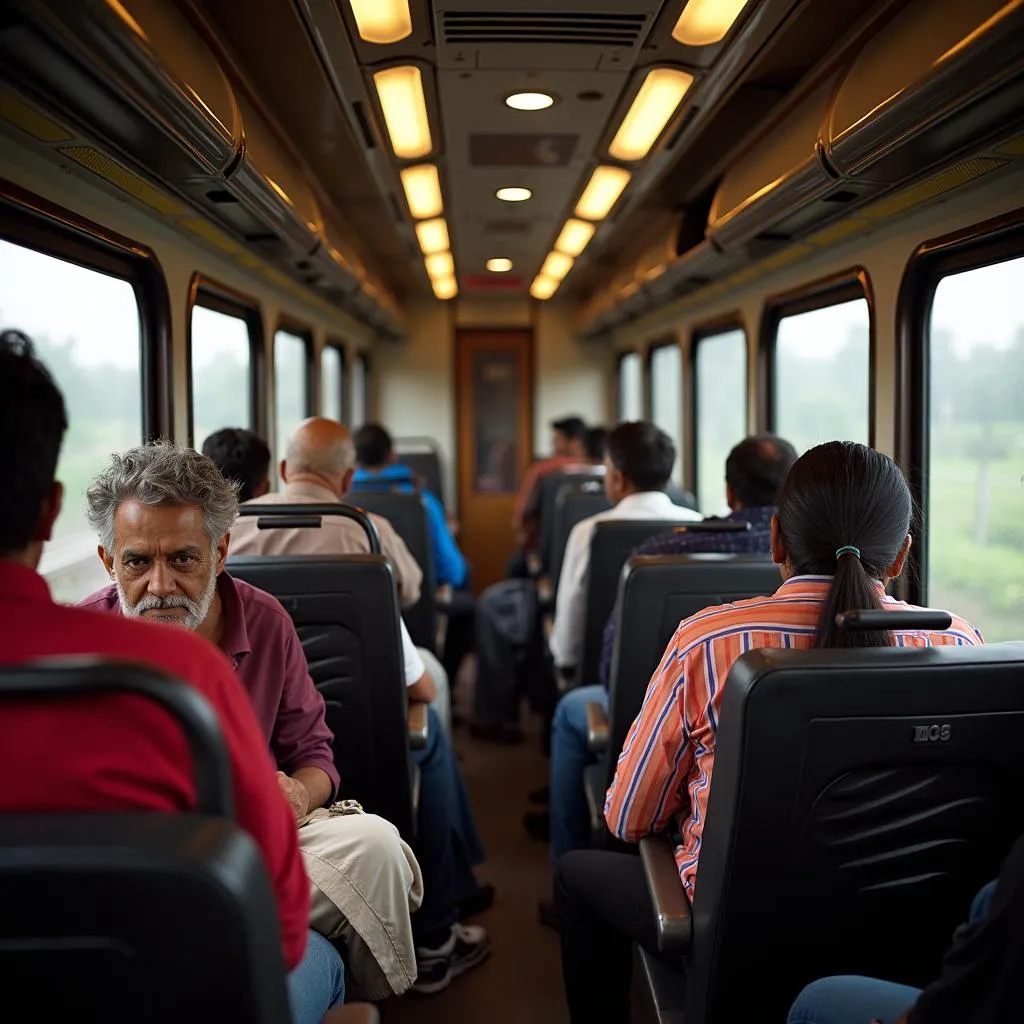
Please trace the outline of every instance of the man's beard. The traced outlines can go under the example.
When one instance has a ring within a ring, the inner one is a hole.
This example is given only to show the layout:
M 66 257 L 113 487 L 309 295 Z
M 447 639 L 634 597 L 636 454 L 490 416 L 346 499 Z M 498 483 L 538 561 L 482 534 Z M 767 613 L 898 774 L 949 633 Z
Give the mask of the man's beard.
M 187 614 L 184 618 L 170 617 L 161 619 L 169 624 L 196 631 L 209 613 L 216 591 L 217 573 L 211 569 L 209 580 L 199 600 L 193 600 L 181 594 L 171 595 L 163 598 L 146 594 L 136 605 L 132 604 L 119 579 L 114 577 L 122 613 L 127 617 L 134 618 L 141 617 L 145 612 L 156 609 L 184 608 Z

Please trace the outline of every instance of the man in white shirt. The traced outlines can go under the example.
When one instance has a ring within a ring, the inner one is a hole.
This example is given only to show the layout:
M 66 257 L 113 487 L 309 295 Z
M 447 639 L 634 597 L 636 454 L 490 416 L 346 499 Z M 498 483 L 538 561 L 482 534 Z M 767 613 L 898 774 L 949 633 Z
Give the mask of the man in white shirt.
M 641 421 L 621 424 L 609 433 L 605 443 L 604 488 L 613 508 L 585 519 L 574 527 L 568 538 L 558 587 L 554 626 L 548 643 L 557 669 L 566 670 L 575 666 L 582 654 L 586 594 L 591 540 L 597 523 L 611 520 L 644 520 L 690 522 L 702 519 L 698 512 L 674 504 L 666 493 L 675 459 L 675 447 L 670 437 L 651 422 Z

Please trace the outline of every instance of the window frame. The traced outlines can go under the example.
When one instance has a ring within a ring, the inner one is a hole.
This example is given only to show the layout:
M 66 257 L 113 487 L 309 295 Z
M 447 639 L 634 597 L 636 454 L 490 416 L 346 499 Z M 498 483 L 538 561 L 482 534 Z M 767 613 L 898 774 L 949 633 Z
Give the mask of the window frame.
M 195 271 L 190 281 L 186 315 L 186 383 L 187 405 L 187 441 L 190 446 L 195 446 L 192 350 L 192 316 L 194 307 L 199 306 L 242 320 L 246 325 L 249 337 L 250 357 L 250 370 L 249 377 L 251 422 L 245 426 L 261 437 L 266 437 L 268 419 L 265 399 L 267 374 L 265 344 L 262 311 L 258 300 Z
M 927 550 L 928 509 L 926 484 L 930 475 L 928 435 L 930 406 L 929 365 L 931 315 L 937 287 L 945 277 L 999 263 L 1024 256 L 1024 208 L 1013 211 L 921 243 L 910 256 L 900 282 L 896 307 L 895 445 L 897 458 L 907 477 L 919 512 L 914 525 L 914 540 L 902 589 L 907 599 L 914 603 L 923 604 L 927 593 L 927 565 L 923 556 Z
M 320 415 L 325 415 L 325 411 L 321 408 L 322 402 L 322 361 L 324 350 L 333 349 L 337 351 L 341 360 L 340 407 L 341 422 L 347 425 L 349 398 L 347 384 L 349 379 L 347 351 L 344 342 L 334 337 L 328 336 L 321 347 L 319 360 L 317 362 L 317 388 L 316 392 L 317 406 Z
M 642 382 L 643 404 L 646 418 L 654 424 L 653 379 L 653 365 L 655 352 L 668 348 L 675 347 L 679 351 L 681 383 L 679 402 L 677 429 L 681 442 L 678 454 L 680 461 L 680 483 L 685 486 L 687 474 L 687 418 L 684 407 L 687 393 L 685 355 L 679 338 L 672 333 L 660 337 L 647 346 L 642 368 Z
M 744 430 L 749 432 L 750 384 L 750 340 L 741 312 L 737 309 L 717 318 L 694 326 L 690 332 L 684 383 L 685 398 L 689 409 L 687 436 L 686 440 L 687 460 L 686 487 L 693 495 L 698 496 L 699 463 L 699 416 L 697 378 L 697 354 L 699 345 L 703 340 L 738 329 L 744 338 L 745 373 L 743 382 L 744 404 Z
M 173 434 L 173 399 L 171 305 L 165 276 L 159 260 L 151 249 L 8 182 L 0 185 L 0 211 L 3 215 L 3 227 L 0 236 L 12 243 L 70 263 L 126 281 L 133 289 L 138 307 L 140 340 L 139 369 L 142 392 L 142 443 Z
M 823 278 L 813 281 L 794 289 L 768 297 L 764 304 L 759 331 L 757 362 L 757 384 L 758 428 L 766 432 L 775 433 L 778 398 L 774 393 L 776 350 L 780 321 L 785 318 L 863 298 L 867 304 L 869 320 L 868 379 L 868 446 L 875 447 L 877 343 L 877 308 L 869 271 L 862 265 L 856 265 Z
M 616 359 L 614 396 L 615 402 L 615 416 L 618 423 L 625 422 L 622 417 L 623 398 L 621 376 L 621 365 L 628 356 L 637 356 L 640 361 L 640 377 L 641 393 L 640 397 L 641 419 L 646 415 L 647 402 L 646 387 L 646 377 L 643 354 L 639 349 L 633 348 L 619 352 Z

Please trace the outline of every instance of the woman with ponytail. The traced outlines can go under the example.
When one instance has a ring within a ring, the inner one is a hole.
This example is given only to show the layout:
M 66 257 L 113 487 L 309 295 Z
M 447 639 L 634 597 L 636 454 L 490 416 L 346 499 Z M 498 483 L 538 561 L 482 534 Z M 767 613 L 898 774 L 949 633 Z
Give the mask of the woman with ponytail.
M 681 838 L 675 857 L 688 896 L 692 900 L 715 757 L 716 737 L 723 689 L 732 664 L 749 649 L 766 648 L 974 645 L 984 642 L 976 629 L 955 615 L 949 630 L 840 631 L 835 616 L 850 610 L 905 610 L 909 606 L 886 595 L 886 584 L 901 574 L 911 545 L 912 495 L 898 466 L 888 456 L 853 442 L 830 442 L 807 451 L 794 465 L 780 491 L 777 516 L 772 520 L 772 557 L 780 568 L 783 583 L 774 595 L 709 608 L 681 622 L 649 685 L 641 711 L 628 733 L 605 804 L 605 821 L 613 834 L 629 843 L 674 824 Z M 566 854 L 558 866 L 555 884 L 556 906 L 562 945 L 563 973 L 572 1023 L 629 1021 L 630 942 L 657 953 L 656 927 L 640 859 L 631 855 L 587 850 Z

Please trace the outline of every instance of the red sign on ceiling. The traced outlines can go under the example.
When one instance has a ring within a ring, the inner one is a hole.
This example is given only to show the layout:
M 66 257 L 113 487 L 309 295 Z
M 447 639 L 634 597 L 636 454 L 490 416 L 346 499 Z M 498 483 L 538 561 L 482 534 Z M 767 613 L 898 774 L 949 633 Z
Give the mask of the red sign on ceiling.
M 463 288 L 467 290 L 496 290 L 505 291 L 522 289 L 525 285 L 522 276 L 507 273 L 483 273 L 464 275 L 462 279 Z

